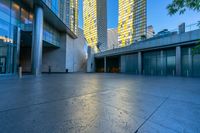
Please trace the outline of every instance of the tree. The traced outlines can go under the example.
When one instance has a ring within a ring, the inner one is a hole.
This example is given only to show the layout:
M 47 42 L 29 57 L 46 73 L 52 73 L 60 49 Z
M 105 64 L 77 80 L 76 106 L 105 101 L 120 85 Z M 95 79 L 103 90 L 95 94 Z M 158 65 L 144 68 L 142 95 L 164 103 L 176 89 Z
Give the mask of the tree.
M 200 10 L 200 0 L 173 0 L 172 3 L 167 6 L 167 7 L 169 14 L 169 15 L 173 15 L 177 13 L 182 14 L 184 14 L 187 9 L 192 10 L 199 12 Z
M 200 0 L 173 0 L 172 3 L 167 6 L 168 12 L 170 16 L 171 14 L 171 16 L 176 14 L 177 13 L 182 14 L 186 13 L 184 12 L 189 9 L 189 10 L 193 10 L 199 12 L 200 12 Z M 193 49 L 193 54 L 200 54 L 200 42 L 199 40 L 199 44 L 194 48 Z M 200 20 L 198 23 L 199 29 L 200 27 Z
M 195 55 L 196 54 L 200 54 L 200 42 L 199 45 L 195 46 L 192 50 L 192 54 Z

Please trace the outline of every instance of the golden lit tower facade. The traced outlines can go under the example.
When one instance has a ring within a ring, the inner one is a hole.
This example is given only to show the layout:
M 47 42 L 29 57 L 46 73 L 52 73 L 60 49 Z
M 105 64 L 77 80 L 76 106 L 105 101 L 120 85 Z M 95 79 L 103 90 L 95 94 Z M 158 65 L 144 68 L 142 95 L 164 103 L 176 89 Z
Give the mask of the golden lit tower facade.
M 118 42 L 121 47 L 132 44 L 135 41 L 139 41 L 143 35 L 146 35 L 146 22 L 147 24 L 146 17 L 146 0 L 119 0 L 119 12 L 118 31 Z
M 85 38 L 86 38 L 88 45 L 92 47 L 96 52 L 100 50 L 106 50 L 107 48 L 107 17 L 106 0 L 83 0 L 83 19 L 84 23 L 83 25 Z M 97 47 L 99 46 L 99 50 Z

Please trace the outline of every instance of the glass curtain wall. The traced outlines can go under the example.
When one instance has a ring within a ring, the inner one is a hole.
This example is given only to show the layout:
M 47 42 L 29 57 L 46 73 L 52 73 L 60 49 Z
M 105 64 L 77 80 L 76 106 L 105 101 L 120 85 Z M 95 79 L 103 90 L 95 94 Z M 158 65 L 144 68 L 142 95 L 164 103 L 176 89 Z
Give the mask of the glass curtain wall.
M 175 76 L 176 74 L 176 50 L 174 49 L 168 49 L 170 50 L 165 50 L 164 53 L 164 57 L 166 57 L 166 61 L 165 59 L 166 63 L 166 75 Z M 165 62 L 164 63 L 165 65 Z
M 182 76 L 200 76 L 200 54 L 193 54 L 192 51 L 193 47 L 183 47 L 181 52 L 182 54 L 182 58 L 181 63 L 182 61 L 182 66 L 181 70 L 182 72 Z
M 59 32 L 53 28 L 48 24 L 45 22 L 44 23 L 44 27 L 43 36 L 43 40 L 55 46 L 59 47 L 60 45 L 60 36 L 61 36 Z
M 151 51 L 153 52 L 148 52 L 143 54 L 143 63 L 144 61 L 143 66 L 143 74 L 150 75 L 160 75 L 161 73 L 160 69 L 161 71 L 160 65 L 161 67 L 161 62 L 160 58 L 161 56 L 160 51 Z
M 194 76 L 200 76 L 200 54 L 194 54 L 196 55 L 192 55 L 192 71 L 193 69 L 192 74 Z
M 168 50 L 155 51 L 147 52 L 143 54 L 143 74 L 150 75 L 169 75 L 174 76 L 176 73 L 176 56 L 175 49 L 166 49 Z
M 192 61 L 191 48 L 187 47 L 183 48 L 181 50 L 182 57 L 181 60 L 182 65 L 180 66 L 182 66 L 181 69 L 182 76 L 190 76 L 192 74 L 192 70 L 191 65 L 192 67 Z
M 17 33 L 17 27 L 20 23 L 19 22 L 20 9 L 19 6 L 15 3 L 9 0 L 1 0 L 0 3 L 0 43 L 0 74 L 5 74 L 12 73 L 15 71 L 16 59 L 16 51 Z
M 59 17 L 71 30 L 72 31 L 76 34 L 78 33 L 78 0 L 43 0 L 44 3 Z
M 138 55 L 136 54 L 132 54 L 130 55 L 126 55 L 125 58 L 125 72 L 128 73 L 138 74 Z

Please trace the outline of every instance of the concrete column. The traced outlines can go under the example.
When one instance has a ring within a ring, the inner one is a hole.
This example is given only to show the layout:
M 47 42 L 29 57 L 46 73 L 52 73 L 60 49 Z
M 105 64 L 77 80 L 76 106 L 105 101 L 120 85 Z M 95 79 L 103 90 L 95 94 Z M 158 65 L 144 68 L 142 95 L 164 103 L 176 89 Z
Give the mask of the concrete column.
M 15 66 L 15 70 L 14 68 L 15 74 L 18 70 L 18 68 L 20 64 L 20 42 L 21 36 L 21 32 L 20 28 L 17 28 L 17 44 L 16 53 L 15 62 L 16 60 Z
M 188 55 L 189 67 L 188 76 L 191 76 L 192 72 L 192 49 L 190 47 L 188 50 Z
M 142 53 L 140 52 L 138 52 L 138 69 L 140 76 L 142 73 Z
M 43 8 L 39 6 L 36 5 L 34 9 L 34 20 L 33 27 L 32 44 L 32 73 L 36 76 L 40 75 L 41 74 L 42 64 L 42 47 L 43 31 Z
M 106 57 L 104 57 L 104 71 L 106 74 L 107 70 L 106 72 L 107 68 L 107 64 Z
M 125 73 L 126 71 L 126 56 L 125 55 L 121 55 L 120 60 L 120 71 L 121 73 Z
M 181 48 L 182 47 L 178 46 L 176 48 L 176 74 L 177 76 L 181 76 Z
M 90 46 L 88 46 L 87 53 L 88 53 L 87 66 L 87 71 L 88 73 L 95 72 L 95 65 L 94 52 Z

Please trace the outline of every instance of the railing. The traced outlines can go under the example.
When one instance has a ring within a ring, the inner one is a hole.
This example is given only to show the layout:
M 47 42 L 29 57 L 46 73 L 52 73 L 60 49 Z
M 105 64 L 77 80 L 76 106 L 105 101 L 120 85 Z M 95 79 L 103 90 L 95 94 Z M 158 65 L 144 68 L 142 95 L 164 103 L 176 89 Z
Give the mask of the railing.
M 143 39 L 138 40 L 137 42 L 143 41 L 151 39 L 155 39 L 159 37 L 163 37 L 176 34 L 180 34 L 179 29 L 180 28 L 176 28 L 171 30 L 166 30 L 166 32 L 164 32 L 164 29 L 162 33 L 158 34 L 158 33 L 154 35 L 151 37 Z M 185 28 L 185 32 L 188 32 L 200 29 L 200 21 L 197 22 L 189 25 L 186 25 Z M 104 51 L 120 48 L 120 46 L 118 45 L 111 44 L 113 45 L 111 46 L 116 46 L 111 48 L 110 48 L 106 50 L 104 50 Z M 127 46 L 129 46 L 128 44 Z M 103 52 L 102 50 L 101 52 Z
M 200 20 L 199 22 L 188 25 L 185 26 L 185 32 L 188 32 L 193 31 L 199 29 L 200 29 Z M 171 32 L 175 32 L 179 33 L 179 29 L 177 28 L 173 29 L 168 31 Z
M 193 31 L 199 29 L 200 29 L 200 21 L 197 23 L 191 24 L 186 26 L 186 32 Z

